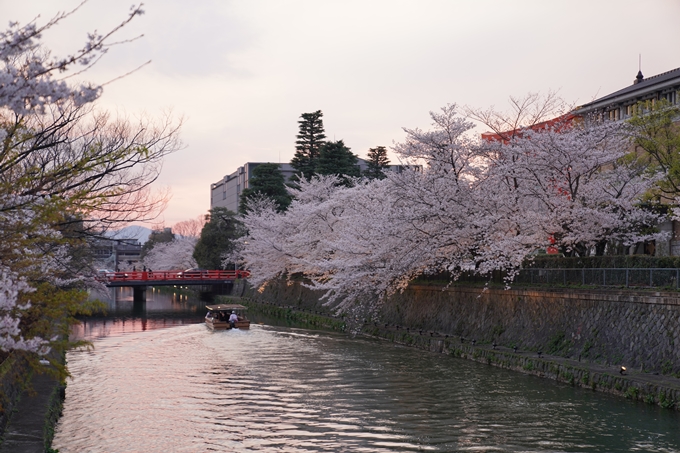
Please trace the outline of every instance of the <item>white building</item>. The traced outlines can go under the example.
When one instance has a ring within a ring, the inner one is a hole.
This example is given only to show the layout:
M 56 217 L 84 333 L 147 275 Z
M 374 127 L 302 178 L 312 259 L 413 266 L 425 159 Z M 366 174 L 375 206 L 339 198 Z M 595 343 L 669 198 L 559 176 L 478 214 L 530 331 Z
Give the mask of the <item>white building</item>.
M 243 190 L 249 187 L 249 181 L 252 177 L 253 170 L 263 162 L 248 162 L 232 173 L 223 177 L 220 181 L 211 184 L 210 191 L 211 196 L 210 203 L 210 208 L 220 207 L 224 207 L 235 213 L 238 212 L 239 206 L 240 196 Z M 295 169 L 288 163 L 278 165 L 287 183 L 295 173 Z M 357 164 L 362 173 L 368 168 L 367 163 L 364 159 L 359 158 Z M 392 171 L 402 172 L 405 167 L 400 165 L 390 165 L 388 169 Z
M 210 208 L 220 207 L 224 207 L 235 213 L 238 212 L 240 197 L 243 190 L 249 187 L 249 181 L 255 168 L 263 162 L 248 162 L 229 175 L 224 176 L 221 180 L 215 183 L 211 184 L 210 192 L 211 196 L 210 204 Z M 280 164 L 280 169 L 287 183 L 296 171 L 293 167 L 287 164 Z
M 574 113 L 578 115 L 594 115 L 600 119 L 616 121 L 631 118 L 640 104 L 645 102 L 654 103 L 661 100 L 665 100 L 674 105 L 680 104 L 680 67 L 672 70 L 647 78 L 639 71 L 632 85 L 611 93 L 575 109 Z M 659 225 L 659 229 L 668 232 L 670 237 L 669 241 L 657 241 L 653 244 L 639 244 L 634 253 L 652 253 L 658 256 L 680 256 L 680 221 L 669 221 Z

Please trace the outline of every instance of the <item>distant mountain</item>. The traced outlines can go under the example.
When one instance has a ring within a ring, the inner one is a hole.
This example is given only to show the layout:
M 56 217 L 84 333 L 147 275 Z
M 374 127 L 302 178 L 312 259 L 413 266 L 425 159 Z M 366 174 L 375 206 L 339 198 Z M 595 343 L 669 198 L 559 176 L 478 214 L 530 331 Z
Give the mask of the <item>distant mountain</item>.
M 134 239 L 139 240 L 143 244 L 147 241 L 150 234 L 152 230 L 148 228 L 141 226 L 136 225 L 132 225 L 123 228 L 119 230 L 109 232 L 109 236 L 116 239 Z

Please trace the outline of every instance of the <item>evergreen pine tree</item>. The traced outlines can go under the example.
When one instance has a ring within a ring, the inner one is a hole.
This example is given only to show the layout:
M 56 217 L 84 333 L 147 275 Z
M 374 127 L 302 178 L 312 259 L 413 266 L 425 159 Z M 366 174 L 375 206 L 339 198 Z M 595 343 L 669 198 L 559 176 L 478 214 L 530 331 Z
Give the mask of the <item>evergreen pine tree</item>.
M 343 184 L 348 185 L 349 183 L 347 176 L 360 176 L 360 171 L 357 163 L 359 158 L 352 153 L 342 140 L 325 143 L 321 149 L 319 157 L 316 164 L 316 173 L 322 175 L 335 175 L 340 176 Z
M 384 170 L 388 168 L 390 162 L 387 156 L 387 149 L 383 146 L 374 147 L 369 149 L 366 162 L 368 167 L 364 172 L 364 176 L 370 179 L 384 179 L 385 177 Z
M 264 163 L 254 167 L 252 177 L 249 181 L 249 187 L 243 190 L 240 197 L 239 210 L 240 214 L 245 214 L 248 210 L 248 203 L 250 199 L 257 195 L 263 195 L 274 200 L 278 206 L 279 212 L 285 211 L 290 204 L 292 198 L 287 191 L 285 183 L 285 178 L 280 170 L 279 164 L 273 163 Z
M 316 161 L 319 158 L 320 150 L 324 143 L 325 136 L 322 118 L 323 114 L 320 110 L 312 113 L 303 113 L 299 122 L 299 131 L 296 142 L 296 152 L 290 163 L 292 167 L 297 170 L 296 179 L 304 176 L 307 180 L 315 173 Z
M 213 270 L 223 268 L 222 259 L 224 255 L 229 253 L 234 249 L 236 241 L 246 233 L 243 226 L 234 213 L 223 207 L 217 207 L 210 210 L 209 221 L 204 225 L 199 239 L 194 250 L 193 256 L 199 267 Z
M 148 252 L 155 247 L 158 243 L 164 243 L 171 242 L 175 239 L 175 235 L 172 232 L 171 228 L 166 228 L 162 228 L 154 229 L 149 236 L 147 240 L 142 247 L 140 255 L 141 259 L 145 258 Z

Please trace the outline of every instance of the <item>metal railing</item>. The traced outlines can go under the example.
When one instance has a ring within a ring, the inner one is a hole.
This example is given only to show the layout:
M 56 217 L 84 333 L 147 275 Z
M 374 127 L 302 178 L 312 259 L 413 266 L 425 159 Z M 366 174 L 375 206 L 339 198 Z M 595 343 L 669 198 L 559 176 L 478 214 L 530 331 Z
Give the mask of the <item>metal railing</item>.
M 232 280 L 242 278 L 247 278 L 251 275 L 249 271 L 239 270 L 203 270 L 201 271 L 144 271 L 110 272 L 98 275 L 96 279 L 106 283 L 111 282 L 162 282 L 166 281 L 179 282 L 190 282 Z
M 521 269 L 513 282 L 523 284 L 533 284 L 596 286 L 636 287 L 680 289 L 680 269 L 676 268 L 566 268 L 559 269 L 538 268 Z

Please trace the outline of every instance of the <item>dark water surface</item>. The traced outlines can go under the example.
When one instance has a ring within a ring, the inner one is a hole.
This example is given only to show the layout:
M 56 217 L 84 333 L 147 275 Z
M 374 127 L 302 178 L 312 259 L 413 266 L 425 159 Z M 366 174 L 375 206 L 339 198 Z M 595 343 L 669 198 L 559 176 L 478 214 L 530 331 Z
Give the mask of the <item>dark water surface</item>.
M 115 320 L 91 320 L 77 335 L 94 339 L 95 351 L 69 353 L 67 359 L 73 378 L 68 383 L 64 410 L 53 445 L 61 452 L 173 452 L 246 451 L 296 452 L 315 451 L 398 452 L 404 451 L 543 452 L 680 452 L 680 416 L 670 411 L 471 362 L 364 339 L 349 339 L 344 335 L 254 324 L 249 331 L 212 332 L 200 323 L 203 314 L 202 305 L 169 299 L 164 304 L 177 304 L 174 315 L 160 316 L 164 309 L 148 310 L 145 315 L 125 313 L 125 301 L 120 302 Z

